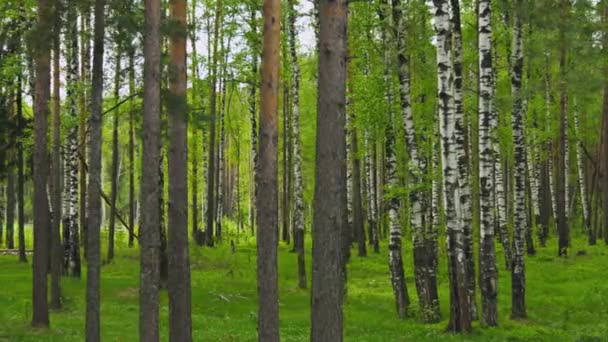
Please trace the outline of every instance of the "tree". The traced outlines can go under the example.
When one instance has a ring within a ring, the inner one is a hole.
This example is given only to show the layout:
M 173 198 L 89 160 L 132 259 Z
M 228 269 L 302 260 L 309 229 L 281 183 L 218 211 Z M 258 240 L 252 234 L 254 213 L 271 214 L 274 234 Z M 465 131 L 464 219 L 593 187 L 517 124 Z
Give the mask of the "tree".
M 304 240 L 305 236 L 304 217 L 304 200 L 303 196 L 304 188 L 302 172 L 302 158 L 300 128 L 300 69 L 298 63 L 298 59 L 296 45 L 296 31 L 295 27 L 296 17 L 295 0 L 290 0 L 288 3 L 288 18 L 289 48 L 291 61 L 291 74 L 292 78 L 291 89 L 292 129 L 293 167 L 294 189 L 293 194 L 294 198 L 293 219 L 294 241 L 294 248 L 297 254 L 298 274 L 298 286 L 301 288 L 307 288 L 307 280 L 305 262 L 305 257 Z
M 50 305 L 52 309 L 57 309 L 61 308 L 61 290 L 60 283 L 64 260 L 63 259 L 64 252 L 61 243 L 61 233 L 60 229 L 62 216 L 61 211 L 62 196 L 61 187 L 60 165 L 61 159 L 61 128 L 59 104 L 55 94 L 60 95 L 57 90 L 59 81 L 57 76 L 57 86 L 54 84 L 53 118 L 52 137 L 53 141 L 52 145 L 51 176 L 51 207 L 53 214 L 51 218 L 51 229 L 50 233 L 51 245 L 51 301 Z M 55 1 L 54 26 L 53 53 L 53 70 L 56 75 L 59 73 L 60 57 L 60 33 L 61 23 L 59 1 Z
M 311 341 L 343 341 L 343 318 L 342 307 L 345 273 L 344 257 L 341 253 L 343 231 L 347 225 L 346 198 L 346 139 L 345 132 L 347 21 L 347 2 L 343 0 L 334 1 L 322 0 L 319 4 L 319 61 L 318 70 L 317 129 L 314 210 L 312 262 Z
M 494 72 L 492 62 L 492 32 L 491 19 L 492 15 L 491 0 L 481 0 L 477 11 L 478 15 L 479 73 L 479 166 L 480 198 L 480 253 L 479 257 L 480 273 L 479 281 L 482 301 L 482 313 L 481 318 L 483 323 L 489 326 L 497 326 L 497 276 L 494 236 L 494 173 L 502 170 L 495 170 L 495 157 L 498 151 L 496 151 L 495 134 L 496 118 L 493 111 L 493 84 Z
M 514 236 L 513 243 L 514 248 L 513 261 L 511 272 L 512 280 L 512 306 L 511 317 L 516 318 L 526 318 L 525 295 L 525 281 L 524 244 L 527 227 L 526 192 L 525 180 L 526 174 L 526 155 L 524 131 L 522 80 L 524 58 L 523 51 L 522 13 L 523 9 L 523 0 L 516 0 L 513 47 L 511 78 L 511 89 L 513 100 L 513 112 L 512 117 L 513 139 L 515 166 L 514 184 L 515 198 Z
M 458 176 L 458 143 L 456 139 L 456 120 L 454 110 L 453 86 L 454 81 L 452 74 L 453 65 L 451 49 L 451 36 L 449 14 L 449 5 L 447 0 L 433 0 L 434 6 L 434 24 L 437 35 L 437 68 L 439 117 L 442 147 L 443 184 L 448 246 L 448 267 L 450 287 L 450 318 L 448 329 L 457 332 L 471 331 L 471 317 L 467 270 L 463 228 L 460 223 L 460 213 L 456 204 L 461 200 L 457 198 Z
M 32 326 L 37 327 L 49 327 L 49 318 L 47 298 L 47 270 L 49 253 L 48 246 L 48 228 L 50 222 L 48 200 L 46 192 L 46 185 L 48 168 L 47 145 L 47 121 L 50 92 L 50 37 L 52 22 L 52 5 L 50 0 L 38 0 L 38 18 L 34 50 L 36 66 L 34 117 L 34 138 L 35 142 L 34 157 L 34 242 L 33 268 L 33 296 L 32 303 L 33 307 Z
M 280 57 L 280 18 L 281 6 L 279 0 L 264 0 L 263 12 L 264 26 L 263 34 L 260 96 L 259 161 L 257 166 L 256 179 L 258 194 L 263 194 L 264 200 L 256 198 L 257 210 L 257 243 L 258 301 L 259 305 L 258 324 L 258 341 L 279 341 L 278 277 L 277 253 L 278 233 L 278 197 L 277 168 L 277 142 L 278 138 L 277 127 L 278 97 Z
M 115 237 L 115 225 L 117 209 L 116 204 L 118 193 L 119 152 L 118 147 L 119 116 L 120 114 L 118 106 L 113 113 L 112 140 L 112 151 L 111 174 L 110 212 L 110 220 L 108 230 L 108 242 L 107 261 L 111 263 L 114 257 Z M 117 41 L 115 60 L 114 91 L 114 100 L 118 102 L 120 90 L 121 76 L 121 47 Z
M 160 154 L 161 150 L 160 129 L 161 124 L 160 117 L 161 41 L 160 30 L 161 0 L 145 0 L 144 70 L 144 89 L 142 135 L 142 171 L 140 199 L 141 203 L 141 214 L 140 237 L 140 268 L 139 327 L 140 341 L 159 341 L 159 285 L 160 232 L 160 219 L 159 200 L 162 189 L 158 187 L 160 179 Z
M 440 317 L 439 302 L 436 279 L 437 249 L 436 241 L 427 234 L 430 224 L 429 192 L 424 186 L 417 189 L 410 189 L 410 221 L 413 231 L 415 280 L 423 318 L 427 323 L 437 321 Z M 407 36 L 403 6 L 400 0 L 392 0 L 393 18 L 396 28 L 398 74 L 400 90 L 400 100 L 405 140 L 410 160 L 413 165 L 409 167 L 410 180 L 415 184 L 420 184 L 423 180 L 422 175 L 426 175 L 428 171 L 428 160 L 424 153 L 419 153 L 418 140 L 419 136 L 416 130 L 411 104 L 411 83 L 409 70 L 410 66 L 405 40 Z
M 65 248 L 65 254 L 67 257 L 64 263 L 64 271 L 74 277 L 80 277 L 81 272 L 78 221 L 78 169 L 79 165 L 78 150 L 78 126 L 71 124 L 67 133 L 67 146 L 64 153 L 65 168 L 65 174 L 64 178 L 65 188 L 63 219 Z M 79 66 L 78 59 L 79 55 L 78 40 L 77 9 L 73 6 L 69 6 L 67 10 L 67 17 L 68 29 L 66 42 L 68 46 L 68 53 L 67 60 L 68 64 L 67 83 L 67 93 L 68 111 L 71 119 L 75 122 L 78 117 L 78 102 L 77 86 L 79 79 Z
M 168 256 L 169 276 L 168 280 L 170 341 L 192 341 L 190 270 L 188 239 L 188 225 L 187 150 L 187 117 L 188 113 L 186 93 L 187 89 L 186 74 L 187 0 L 172 0 L 170 4 L 170 21 L 173 26 L 170 32 L 169 97 L 168 103 L 169 123 L 169 137 L 170 143 L 168 156 L 169 166 L 169 207 Z
M 104 44 L 105 26 L 105 0 L 95 0 L 94 15 L 94 34 L 91 103 L 91 108 L 89 144 L 89 172 L 88 195 L 87 252 L 87 259 L 88 265 L 87 269 L 86 312 L 86 338 L 88 342 L 100 341 L 100 265 L 100 238 L 101 214 L 101 165 L 103 85 Z

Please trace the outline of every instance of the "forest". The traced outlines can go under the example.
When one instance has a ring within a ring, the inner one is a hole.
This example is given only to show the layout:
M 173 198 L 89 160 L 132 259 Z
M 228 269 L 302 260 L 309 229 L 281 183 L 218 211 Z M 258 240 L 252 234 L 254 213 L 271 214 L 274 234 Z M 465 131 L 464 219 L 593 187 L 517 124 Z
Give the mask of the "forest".
M 608 341 L 608 3 L 603 0 L 0 0 L 0 341 L 281 341 Z

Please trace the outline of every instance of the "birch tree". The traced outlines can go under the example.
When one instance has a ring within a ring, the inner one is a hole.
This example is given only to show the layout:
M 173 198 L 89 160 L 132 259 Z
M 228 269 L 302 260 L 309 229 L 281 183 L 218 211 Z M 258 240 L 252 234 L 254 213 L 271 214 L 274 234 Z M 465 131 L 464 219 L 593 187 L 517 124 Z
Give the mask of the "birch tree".
M 478 17 L 479 83 L 479 171 L 480 193 L 480 252 L 479 256 L 481 301 L 482 307 L 481 319 L 484 324 L 490 326 L 497 326 L 497 290 L 498 276 L 496 267 L 494 237 L 494 172 L 500 173 L 501 169 L 495 170 L 495 158 L 497 151 L 495 151 L 495 118 L 493 110 L 493 84 L 494 72 L 492 62 L 492 27 L 491 23 L 492 9 L 490 0 L 480 0 L 477 11 Z
M 526 318 L 524 244 L 527 227 L 526 190 L 525 182 L 526 172 L 526 154 L 524 132 L 522 81 L 523 65 L 524 61 L 523 48 L 522 14 L 523 8 L 523 0 L 516 0 L 516 5 L 513 32 L 513 39 L 511 81 L 511 91 L 513 99 L 512 127 L 515 164 L 514 180 L 515 202 L 514 233 L 513 244 L 514 248 L 513 261 L 511 272 L 512 288 L 512 304 L 511 317 L 516 318 Z
M 439 111 L 438 110 L 442 145 L 443 186 L 444 192 L 444 207 L 446 219 L 448 247 L 448 264 L 450 288 L 450 320 L 448 326 L 449 331 L 465 332 L 471 330 L 471 314 L 467 270 L 464 241 L 464 233 L 460 219 L 461 209 L 459 203 L 458 162 L 453 91 L 454 84 L 451 45 L 450 15 L 449 4 L 447 0 L 433 0 L 434 8 L 434 28 L 436 32 L 437 66 L 437 92 Z
M 288 19 L 289 49 L 291 61 L 291 74 L 292 80 L 291 84 L 292 134 L 294 189 L 293 193 L 294 199 L 293 217 L 294 245 L 297 254 L 298 274 L 298 286 L 301 288 L 307 288 L 307 280 L 305 262 L 305 257 L 304 240 L 305 236 L 304 217 L 304 188 L 302 172 L 302 158 L 300 128 L 300 70 L 298 62 L 296 43 L 296 15 L 295 0 L 290 0 L 288 3 Z

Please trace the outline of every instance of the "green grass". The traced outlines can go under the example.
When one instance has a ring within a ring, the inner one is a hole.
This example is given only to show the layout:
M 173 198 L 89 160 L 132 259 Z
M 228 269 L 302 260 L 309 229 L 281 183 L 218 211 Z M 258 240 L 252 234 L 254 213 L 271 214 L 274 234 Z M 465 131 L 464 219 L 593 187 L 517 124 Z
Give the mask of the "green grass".
M 348 295 L 344 304 L 346 341 L 608 341 L 608 247 L 601 244 L 589 248 L 582 238 L 573 240 L 572 257 L 556 258 L 556 240 L 549 240 L 549 248 L 539 249 L 536 256 L 527 258 L 527 302 L 529 319 L 521 321 L 510 320 L 510 275 L 504 269 L 502 255 L 497 255 L 500 272 L 499 297 L 499 328 L 484 328 L 475 322 L 473 333 L 466 335 L 454 335 L 443 332 L 447 322 L 448 296 L 445 262 L 442 256 L 439 284 L 443 320 L 438 324 L 425 325 L 420 322 L 412 276 L 411 250 L 404 250 L 409 293 L 413 302 L 408 319 L 400 320 L 396 317 L 388 273 L 386 249 L 383 244 L 381 254 L 373 254 L 366 258 L 353 257 L 349 267 Z M 191 246 L 193 332 L 195 341 L 256 341 L 256 260 L 253 240 L 241 240 L 234 255 L 226 244 L 210 249 Z M 51 328 L 47 330 L 32 330 L 29 325 L 31 317 L 31 266 L 17 263 L 14 256 L 1 256 L 0 261 L 0 341 L 84 341 L 84 298 L 85 279 L 63 278 L 64 309 L 51 313 Z M 138 250 L 127 248 L 121 236 L 115 261 L 102 267 L 101 304 L 102 341 L 138 341 Z M 279 249 L 281 337 L 283 341 L 309 341 L 309 292 L 296 287 L 296 256 L 289 252 L 289 246 L 281 245 Z M 160 308 L 162 341 L 167 341 L 167 294 L 163 292 Z M 586 250 L 586 255 L 576 256 L 575 251 Z

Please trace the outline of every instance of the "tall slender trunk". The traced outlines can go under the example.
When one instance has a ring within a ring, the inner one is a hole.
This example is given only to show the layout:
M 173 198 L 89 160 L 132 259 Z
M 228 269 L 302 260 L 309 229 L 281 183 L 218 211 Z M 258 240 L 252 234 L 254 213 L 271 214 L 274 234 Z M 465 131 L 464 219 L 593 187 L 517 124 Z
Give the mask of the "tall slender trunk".
M 358 256 L 363 257 L 367 256 L 364 225 L 363 218 L 363 214 L 361 194 L 361 177 L 360 170 L 361 170 L 359 153 L 357 131 L 353 121 L 352 126 L 351 140 L 352 162 L 352 195 L 353 203 L 352 201 L 353 213 L 353 232 L 358 245 Z M 352 114 L 352 120 L 354 121 L 354 114 Z
M 37 31 L 39 35 L 35 48 L 36 71 L 35 76 L 34 127 L 34 204 L 33 208 L 34 226 L 34 242 L 33 269 L 32 327 L 49 327 L 49 318 L 47 298 L 47 263 L 49 255 L 48 245 L 49 209 L 46 187 L 48 167 L 47 146 L 47 128 L 48 106 L 50 94 L 50 45 L 45 43 L 51 40 L 52 9 L 50 0 L 38 0 L 37 23 Z
M 64 160 L 65 164 L 64 173 L 64 203 L 63 218 L 64 232 L 68 237 L 64 236 L 65 250 L 66 259 L 64 263 L 64 272 L 74 277 L 80 277 L 81 272 L 78 221 L 78 169 L 79 165 L 78 152 L 78 127 L 74 125 L 68 128 L 67 137 L 67 146 L 64 150 Z M 66 42 L 68 45 L 68 53 L 67 60 L 68 64 L 67 81 L 67 107 L 70 118 L 77 119 L 78 115 L 78 96 L 76 89 L 78 82 L 78 60 L 79 54 L 78 43 L 77 13 L 75 8 L 72 6 L 68 8 L 68 32 Z
M 461 225 L 460 190 L 458 184 L 458 146 L 456 130 L 456 120 L 454 110 L 453 88 L 454 84 L 449 13 L 449 4 L 447 0 L 433 0 L 434 6 L 434 24 L 437 35 L 437 72 L 440 128 L 442 141 L 442 156 L 445 209 L 448 241 L 448 254 L 450 289 L 450 318 L 448 330 L 462 332 L 471 330 L 471 313 L 468 285 L 467 265 L 464 242 L 464 231 Z
M 453 91 L 455 130 L 456 154 L 458 169 L 458 180 L 459 192 L 457 200 L 460 202 L 460 212 L 459 217 L 464 236 L 464 250 L 466 262 L 467 274 L 467 284 L 469 293 L 470 307 L 470 311 L 472 319 L 477 319 L 477 314 L 475 290 L 475 262 L 473 252 L 473 236 L 472 219 L 471 188 L 470 184 L 467 128 L 465 120 L 464 107 L 463 79 L 462 72 L 464 58 L 462 48 L 462 38 L 460 16 L 460 0 L 451 0 L 451 7 L 452 13 L 451 17 L 453 46 L 453 72 L 454 78 Z
M 60 178 L 61 166 L 60 168 L 61 158 L 61 129 L 59 103 L 54 97 L 52 117 L 53 117 L 52 135 L 51 186 L 52 190 L 51 205 L 52 210 L 50 235 L 51 243 L 50 253 L 51 261 L 51 294 L 50 305 L 51 309 L 58 309 L 62 307 L 61 298 L 61 278 L 63 262 L 63 249 L 61 243 L 61 219 L 62 215 L 61 211 L 62 195 Z M 55 13 L 53 51 L 53 65 L 55 77 L 59 74 L 60 46 L 60 17 L 58 13 Z M 53 90 L 58 94 L 53 96 L 58 98 L 59 94 L 58 89 Z M 54 4 L 59 6 L 59 1 Z M 53 88 L 60 88 L 58 83 L 57 86 Z
M 13 167 L 8 167 L 7 174 L 7 180 L 6 201 L 7 205 L 6 210 L 6 245 L 8 249 L 15 249 L 14 240 L 14 236 L 15 206 L 16 202 L 15 191 L 15 176 Z M 9 163 L 12 163 L 12 155 L 9 160 Z M 9 152 L 9 156 L 13 154 L 11 150 L 11 152 Z
M 334 1 L 322 0 L 319 4 L 319 37 L 318 92 L 317 107 L 318 115 L 317 126 L 314 215 L 313 230 L 311 316 L 311 340 L 339 342 L 343 340 L 343 321 L 342 304 L 345 288 L 346 269 L 341 251 L 343 232 L 347 224 L 346 199 L 346 145 L 345 126 L 347 43 L 347 2 L 343 0 Z
M 217 109 L 217 90 L 218 58 L 219 60 L 218 45 L 220 28 L 220 24 L 222 20 L 222 0 L 216 2 L 216 10 L 214 26 L 213 45 L 213 52 L 211 69 L 210 96 L 210 118 L 208 170 L 207 183 L 207 207 L 206 232 L 206 244 L 213 247 L 214 241 L 214 233 L 216 214 L 216 181 L 215 177 L 216 169 L 216 131 Z
M 17 142 L 17 214 L 19 253 L 19 262 L 27 263 L 25 239 L 25 206 L 24 189 L 25 185 L 24 164 L 24 148 L 23 144 L 24 136 L 23 99 L 22 92 L 22 77 L 20 74 L 17 78 L 16 105 L 16 114 L 17 128 L 19 139 Z
M 90 8 L 88 5 L 82 13 L 81 22 L 81 82 L 87 86 L 81 92 L 81 108 L 79 128 L 79 149 L 80 163 L 79 167 L 80 195 L 79 212 L 81 236 L 85 242 L 84 247 L 84 257 L 87 258 L 87 224 L 87 174 L 85 164 L 86 160 L 87 132 L 88 125 L 87 120 L 90 107 L 90 88 L 88 87 L 90 80 L 90 63 L 91 45 L 89 37 L 91 22 L 91 17 Z
M 388 200 L 387 204 L 390 234 L 388 247 L 389 257 L 389 267 L 393 292 L 397 313 L 399 318 L 405 318 L 410 303 L 405 278 L 402 255 L 402 228 L 399 215 L 400 201 L 398 197 L 393 194 Z M 382 41 L 384 45 L 384 50 L 383 57 L 384 61 L 383 72 L 383 78 L 385 103 L 384 105 L 387 110 L 388 124 L 386 128 L 385 139 L 386 166 L 387 184 L 390 189 L 394 189 L 399 186 L 399 179 L 397 176 L 397 161 L 395 141 L 395 135 L 396 127 L 395 118 L 392 110 L 393 94 L 392 83 L 389 66 L 391 62 L 389 55 L 389 51 L 387 37 L 387 32 L 383 29 L 381 32 Z M 384 26 L 390 27 L 392 23 L 388 1 L 386 1 L 379 12 L 380 19 Z
M 158 261 L 160 257 L 160 221 L 161 217 L 159 207 L 160 194 L 163 190 L 158 185 L 160 181 L 160 159 L 161 145 L 160 128 L 161 124 L 160 111 L 161 44 L 160 29 L 161 5 L 160 0 L 145 0 L 144 73 L 143 117 L 142 126 L 142 154 L 141 165 L 142 172 L 140 192 L 140 230 L 139 239 L 141 251 L 140 255 L 139 332 L 140 340 L 154 342 L 159 340 L 159 291 L 160 269 Z
M 567 256 L 570 242 L 570 235 L 566 213 L 567 209 L 567 131 L 567 120 L 568 100 L 566 55 L 567 51 L 566 32 L 567 28 L 566 23 L 569 10 L 569 0 L 561 0 L 562 21 L 560 23 L 560 58 L 559 62 L 560 68 L 560 128 L 559 145 L 556 161 L 556 205 L 558 232 L 558 256 Z
M 596 236 L 594 232 L 591 228 L 591 223 L 589 211 L 589 201 L 587 189 L 587 178 L 584 166 L 584 160 L 583 162 L 584 155 L 583 148 L 584 150 L 583 136 L 581 135 L 578 108 L 575 107 L 574 114 L 574 127 L 577 140 L 576 149 L 576 157 L 579 192 L 580 194 L 584 229 L 588 236 L 588 243 L 593 246 L 596 242 Z
M 168 155 L 169 173 L 169 201 L 168 258 L 169 328 L 169 336 L 171 341 L 192 341 L 191 297 L 190 270 L 188 239 L 188 207 L 187 156 L 187 119 L 188 115 L 186 65 L 187 0 L 173 0 L 170 6 L 170 20 L 175 26 L 170 35 L 169 92 L 172 100 L 168 105 L 169 119 L 169 151 Z
M 516 0 L 515 19 L 513 30 L 513 54 L 511 58 L 512 65 L 511 76 L 511 90 L 513 101 L 512 123 L 515 166 L 514 185 L 515 196 L 514 213 L 514 233 L 513 243 L 514 251 L 511 271 L 512 289 L 512 300 L 511 317 L 516 318 L 525 318 L 527 314 L 525 302 L 525 275 L 524 252 L 524 244 L 527 227 L 526 190 L 525 182 L 526 174 L 526 156 L 524 130 L 524 116 L 522 85 L 522 78 L 524 58 L 523 47 L 522 15 L 523 7 L 523 0 Z
M 87 300 L 86 315 L 86 338 L 88 342 L 100 341 L 100 241 L 101 211 L 101 168 L 102 124 L 103 92 L 103 73 L 105 22 L 105 0 L 95 0 L 95 6 L 93 62 L 92 81 L 91 114 L 89 122 L 90 128 L 89 153 L 88 213 L 87 236 L 88 256 L 86 302 Z
M 113 117 L 112 140 L 111 182 L 110 205 L 110 217 L 108 233 L 108 241 L 107 262 L 111 262 L 114 257 L 115 233 L 115 216 L 117 212 L 116 205 L 118 190 L 118 169 L 119 159 L 118 140 L 119 118 L 120 112 L 118 107 L 114 110 Z M 114 100 L 116 103 L 119 101 L 121 80 L 121 61 L 122 55 L 119 46 L 116 46 L 114 88 Z
M 484 324 L 490 326 L 496 326 L 498 317 L 497 302 L 497 291 L 498 275 L 496 264 L 494 233 L 494 189 L 495 157 L 497 153 L 494 149 L 497 145 L 494 140 L 496 133 L 496 118 L 493 111 L 493 84 L 494 72 L 492 62 L 492 49 L 491 2 L 487 0 L 480 0 L 478 10 L 479 88 L 479 154 L 480 210 L 481 214 L 480 221 L 480 252 L 479 256 L 480 272 L 479 280 L 481 296 L 482 312 L 481 319 Z
M 294 198 L 293 219 L 294 245 L 297 255 L 298 273 L 298 286 L 301 288 L 307 288 L 307 279 L 305 261 L 305 253 L 304 242 L 305 238 L 304 193 L 304 188 L 302 170 L 302 158 L 300 128 L 300 71 L 296 46 L 296 17 L 295 0 L 288 0 L 288 21 L 289 47 L 291 62 L 291 99 L 292 121 L 291 123 L 292 135 L 293 172 L 294 186 L 293 194 Z
M 135 139 L 135 117 L 136 111 L 134 98 L 131 98 L 129 105 L 129 129 L 128 133 L 129 137 L 128 141 L 129 175 L 129 201 L 128 205 L 129 211 L 129 216 L 128 220 L 129 230 L 128 245 L 130 249 L 134 244 L 135 220 Z M 129 93 L 131 97 L 135 94 L 135 47 L 130 47 L 128 52 L 129 66 Z
M 262 67 L 260 89 L 260 126 L 259 137 L 260 157 L 256 178 L 257 187 L 264 200 L 257 198 L 257 217 L 258 221 L 257 232 L 257 273 L 259 310 L 258 311 L 258 341 L 279 341 L 278 271 L 277 256 L 278 230 L 278 197 L 277 168 L 277 121 L 280 55 L 280 32 L 281 4 L 279 0 L 264 0 L 263 13 L 264 23 L 262 53 Z
M 369 244 L 373 246 L 374 253 L 379 253 L 379 243 L 377 221 L 377 211 L 376 191 L 375 162 L 374 164 L 375 156 L 375 143 L 371 141 L 368 130 L 367 132 L 366 130 L 365 143 L 366 148 L 364 165 L 365 169 L 365 185 L 367 196 L 367 205 L 368 237 Z
M 199 144 L 201 139 L 200 128 L 196 125 L 191 125 L 192 139 L 191 148 L 189 148 L 191 164 L 192 184 L 191 196 L 192 202 L 192 216 L 191 220 L 192 226 L 192 237 L 199 246 L 203 242 L 199 233 L 199 190 Z M 191 84 L 192 89 L 191 94 L 191 106 L 198 108 L 201 102 L 197 100 L 199 95 L 198 90 L 199 73 L 198 62 L 198 55 L 196 46 L 197 32 L 198 28 L 196 20 L 197 1 L 191 1 L 191 8 L 189 12 L 190 20 L 189 24 L 191 27 L 189 35 L 192 51 L 190 58 L 191 62 L 191 75 L 192 79 Z
M 249 202 L 249 223 L 252 235 L 255 235 L 254 231 L 255 229 L 256 199 L 257 190 L 255 181 L 256 177 L 258 161 L 257 144 L 258 134 L 257 129 L 256 108 L 257 98 L 256 94 L 258 85 L 258 48 L 254 41 L 251 45 L 251 79 L 249 82 L 249 95 L 248 99 L 249 105 L 249 111 L 251 127 L 251 137 L 250 166 L 251 170 Z M 252 34 L 257 36 L 257 10 L 256 6 L 252 6 L 250 14 L 250 31 Z
M 608 222 L 608 158 L 605 157 L 608 155 L 608 63 L 606 58 L 608 55 L 608 28 L 605 27 L 608 25 L 608 4 L 604 4 L 602 19 L 605 28 L 603 34 L 603 52 L 604 57 L 603 74 L 604 72 L 602 120 L 601 152 L 604 158 L 598 158 L 601 162 L 601 188 L 603 196 L 598 196 L 598 200 L 599 202 L 603 201 L 603 206 L 597 206 L 603 208 L 604 227 Z M 604 228 L 604 239 L 606 244 L 608 244 L 608 229 Z
M 421 189 L 410 192 L 409 202 L 410 206 L 410 224 L 412 229 L 414 252 L 415 281 L 423 318 L 425 322 L 434 322 L 440 320 L 439 301 L 437 289 L 436 270 L 437 259 L 436 254 L 436 241 L 427 234 L 431 228 L 428 208 L 430 192 L 426 189 Z M 424 153 L 419 153 L 418 142 L 418 135 L 415 127 L 411 104 L 409 62 L 408 53 L 406 49 L 406 26 L 403 5 L 400 0 L 392 0 L 393 19 L 396 29 L 398 73 L 399 78 L 401 110 L 405 140 L 410 160 L 410 179 L 415 185 L 422 182 L 420 175 L 425 175 L 428 171 L 428 162 Z
M 291 124 L 290 111 L 290 86 L 286 79 L 282 81 L 283 98 L 283 133 L 283 156 L 282 161 L 283 165 L 282 170 L 282 194 L 281 209 L 282 213 L 281 234 L 281 239 L 288 244 L 290 243 L 290 232 L 291 200 L 290 195 L 291 151 L 291 147 L 290 128 Z M 285 69 L 288 64 L 284 59 L 283 64 Z M 282 42 L 282 48 L 285 49 L 286 43 Z M 288 57 L 286 52 L 284 50 L 284 58 Z

